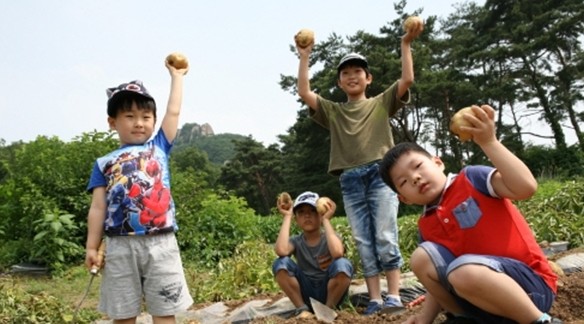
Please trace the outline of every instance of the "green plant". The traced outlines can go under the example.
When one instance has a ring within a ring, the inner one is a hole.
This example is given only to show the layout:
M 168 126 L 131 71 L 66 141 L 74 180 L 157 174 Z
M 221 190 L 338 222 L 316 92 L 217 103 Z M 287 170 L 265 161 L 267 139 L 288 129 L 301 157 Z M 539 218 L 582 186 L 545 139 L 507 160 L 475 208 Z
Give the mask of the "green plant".
M 196 287 L 191 287 L 191 293 L 195 300 L 208 301 L 221 301 L 245 298 L 259 294 L 280 291 L 273 277 L 271 270 L 271 266 L 276 257 L 272 246 L 260 240 L 250 240 L 237 245 L 234 253 L 231 257 L 223 259 L 218 262 L 216 267 L 212 269 L 209 276 L 199 276 Z
M 553 181 L 548 181 L 541 183 L 537 194 L 529 200 L 517 202 L 517 206 L 522 212 L 526 218 L 539 241 L 568 241 L 572 247 L 584 245 L 584 233 L 581 231 L 584 226 L 584 202 L 581 197 L 584 197 L 584 183 L 583 179 L 576 179 L 571 181 L 567 181 L 560 183 Z
M 180 220 L 179 242 L 183 256 L 204 266 L 211 268 L 215 267 L 220 260 L 230 257 L 235 251 L 236 246 L 242 242 L 256 239 L 261 236 L 258 227 L 261 222 L 260 217 L 255 214 L 253 210 L 249 208 L 243 199 L 232 196 L 224 198 L 214 194 L 210 194 L 202 199 L 199 210 L 183 210 Z
M 83 248 L 71 237 L 71 233 L 75 231 L 78 227 L 74 221 L 75 216 L 71 214 L 65 214 L 58 210 L 45 213 L 44 217 L 33 222 L 34 230 L 36 234 L 33 240 L 32 259 L 40 261 L 45 264 L 49 265 L 52 270 L 58 273 L 63 270 L 67 262 L 74 258 L 79 257 L 83 252 Z
M 400 250 L 404 261 L 401 271 L 404 272 L 410 271 L 409 261 L 410 257 L 413 252 L 417 247 L 419 243 L 419 233 L 417 225 L 417 221 L 420 216 L 419 214 L 415 214 L 404 217 L 400 217 L 398 220 L 398 226 Z
M 69 323 L 73 323 L 73 309 L 61 300 L 45 292 L 31 293 L 24 291 L 14 284 L 11 279 L 3 279 L 0 283 L 0 323 L 28 323 L 32 324 Z M 93 311 L 82 309 L 77 316 L 77 323 L 90 323 L 94 320 L 99 318 L 99 314 Z
M 277 212 L 276 208 L 273 208 L 271 214 L 267 216 L 261 217 L 259 221 L 260 223 L 258 227 L 260 232 L 260 237 L 264 238 L 266 242 L 271 243 L 275 243 L 283 220 L 282 216 Z M 294 231 L 298 230 L 294 225 Z

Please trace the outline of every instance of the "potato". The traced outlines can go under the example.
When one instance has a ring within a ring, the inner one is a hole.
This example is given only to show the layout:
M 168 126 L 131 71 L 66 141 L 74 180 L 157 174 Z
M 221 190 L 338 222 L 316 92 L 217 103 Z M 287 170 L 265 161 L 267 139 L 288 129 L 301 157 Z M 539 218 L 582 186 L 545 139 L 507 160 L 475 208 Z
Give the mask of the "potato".
M 564 276 L 565 274 L 562 268 L 555 262 L 554 261 L 548 260 L 548 263 L 554 273 L 559 276 Z
M 404 21 L 403 28 L 406 33 L 418 23 L 423 23 L 423 21 L 420 17 L 416 16 L 410 16 Z
M 464 142 L 472 139 L 472 136 L 469 132 L 463 131 L 460 129 L 463 125 L 468 127 L 473 126 L 462 116 L 467 113 L 475 115 L 471 107 L 465 107 L 456 112 L 452 117 L 450 123 L 450 131 L 458 137 L 460 141 Z
M 294 39 L 297 46 L 301 48 L 305 48 L 314 43 L 314 33 L 312 30 L 304 28 L 305 29 L 301 29 L 295 36 Z
M 329 204 L 330 199 L 327 197 L 320 197 L 317 201 L 316 205 L 317 203 L 316 209 L 319 214 L 319 215 L 323 215 L 324 213 L 328 211 L 329 207 L 328 202 Z
M 184 69 L 188 67 L 188 60 L 185 55 L 182 54 L 178 52 L 176 52 L 169 54 L 166 58 L 166 62 L 167 62 L 172 66 L 177 69 Z
M 279 194 L 277 200 L 277 205 L 281 207 L 282 209 L 287 210 L 291 208 L 292 206 L 292 199 L 288 192 L 283 192 Z

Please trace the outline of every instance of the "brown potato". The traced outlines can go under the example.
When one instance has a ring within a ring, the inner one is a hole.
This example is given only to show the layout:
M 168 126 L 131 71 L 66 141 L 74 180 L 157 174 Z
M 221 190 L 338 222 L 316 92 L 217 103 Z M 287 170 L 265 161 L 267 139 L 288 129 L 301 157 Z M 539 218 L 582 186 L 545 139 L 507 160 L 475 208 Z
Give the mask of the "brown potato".
M 303 28 L 305 29 L 301 29 L 295 36 L 294 39 L 297 46 L 301 48 L 305 48 L 314 43 L 315 36 L 313 31 L 309 29 Z
M 548 263 L 554 273 L 559 276 L 564 276 L 565 274 L 562 268 L 555 262 L 554 261 L 548 260 Z
M 423 23 L 423 21 L 420 17 L 416 16 L 410 16 L 404 21 L 403 28 L 405 32 L 407 32 L 419 22 L 419 23 Z
M 175 52 L 170 54 L 166 57 L 166 61 L 172 66 L 177 69 L 184 69 L 188 67 L 188 60 L 185 55 L 182 54 L 177 52 Z
M 279 194 L 277 200 L 277 205 L 286 210 L 290 209 L 292 206 L 292 199 L 288 192 L 283 192 Z
M 329 207 L 328 202 L 331 200 L 327 197 L 320 197 L 317 201 L 316 205 L 317 203 L 316 209 L 319 214 L 319 215 L 323 215 L 327 210 L 328 212 Z
M 450 131 L 458 137 L 460 141 L 464 142 L 472 139 L 472 135 L 469 132 L 463 131 L 460 129 L 463 125 L 468 127 L 473 126 L 462 116 L 467 113 L 474 114 L 471 107 L 465 107 L 456 112 L 452 117 L 450 123 Z

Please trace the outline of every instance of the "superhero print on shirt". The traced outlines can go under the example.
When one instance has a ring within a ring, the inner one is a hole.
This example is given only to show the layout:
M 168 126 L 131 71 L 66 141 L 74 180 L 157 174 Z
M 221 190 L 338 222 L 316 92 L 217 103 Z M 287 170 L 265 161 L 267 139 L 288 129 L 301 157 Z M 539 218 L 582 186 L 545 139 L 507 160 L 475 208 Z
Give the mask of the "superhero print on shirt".
M 155 155 L 155 145 L 150 145 L 148 150 L 139 152 L 125 151 L 107 162 L 104 173 L 108 181 L 107 192 L 108 208 L 106 222 L 106 232 L 108 227 L 116 230 L 118 235 L 139 235 L 148 234 L 173 225 L 170 217 L 172 200 L 169 189 L 163 182 L 163 167 Z

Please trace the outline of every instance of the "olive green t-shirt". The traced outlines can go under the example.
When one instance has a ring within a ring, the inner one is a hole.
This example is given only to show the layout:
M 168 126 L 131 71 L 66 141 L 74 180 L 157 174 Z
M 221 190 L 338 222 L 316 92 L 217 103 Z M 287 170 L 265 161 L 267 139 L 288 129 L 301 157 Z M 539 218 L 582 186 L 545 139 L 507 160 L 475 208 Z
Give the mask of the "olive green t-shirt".
M 409 91 L 400 99 L 396 98 L 397 81 L 382 93 L 374 97 L 352 102 L 341 103 L 328 100 L 318 96 L 319 110 L 309 109 L 309 114 L 314 121 L 330 131 L 331 144 L 330 149 L 329 173 L 333 175 L 339 175 L 343 170 L 365 164 L 382 159 L 385 153 L 394 145 L 389 118 L 395 114 L 398 110 L 410 101 L 410 95 Z

